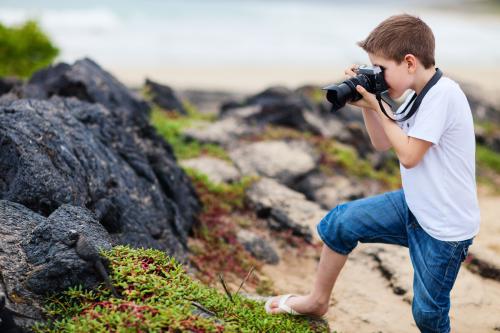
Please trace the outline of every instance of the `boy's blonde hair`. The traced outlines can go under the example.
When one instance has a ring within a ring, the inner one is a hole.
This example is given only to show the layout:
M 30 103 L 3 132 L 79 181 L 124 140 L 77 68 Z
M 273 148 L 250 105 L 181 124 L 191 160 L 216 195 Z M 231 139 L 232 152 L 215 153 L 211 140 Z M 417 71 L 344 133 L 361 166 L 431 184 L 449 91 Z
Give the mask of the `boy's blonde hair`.
M 406 54 L 411 54 L 418 58 L 426 69 L 435 65 L 434 53 L 435 49 L 435 41 L 433 33 L 429 26 L 419 18 L 408 14 L 397 15 L 392 16 L 380 23 L 369 35 L 366 39 L 357 43 L 361 47 L 367 52 L 381 56 L 395 61 L 400 64 L 403 61 Z

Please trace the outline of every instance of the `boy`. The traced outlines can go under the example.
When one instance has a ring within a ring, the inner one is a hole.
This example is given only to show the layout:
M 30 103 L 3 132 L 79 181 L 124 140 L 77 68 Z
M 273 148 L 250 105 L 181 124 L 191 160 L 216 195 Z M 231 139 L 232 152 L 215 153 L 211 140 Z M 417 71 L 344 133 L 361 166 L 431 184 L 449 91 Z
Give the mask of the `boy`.
M 462 262 L 465 258 L 468 248 L 479 229 L 479 212 L 475 182 L 475 141 L 471 111 L 465 96 L 457 84 L 449 78 L 439 76 L 439 71 L 434 68 L 434 37 L 430 28 L 419 18 L 404 14 L 390 17 L 377 26 L 364 41 L 358 43 L 368 54 L 372 64 L 382 67 L 391 98 L 400 97 L 408 89 L 414 90 L 417 96 L 424 90 L 423 98 L 417 112 L 404 122 L 393 121 L 383 114 L 375 97 L 360 86 L 355 87 L 364 98 L 352 104 L 362 108 L 363 118 L 372 143 L 376 150 L 383 151 L 393 147 L 399 159 L 403 189 L 342 204 L 330 211 L 318 224 L 317 230 L 324 243 L 314 287 L 310 294 L 303 296 L 288 295 L 271 298 L 266 304 L 266 311 L 273 313 L 311 314 L 321 316 L 327 312 L 330 297 L 335 281 L 349 254 L 359 242 L 396 244 L 408 247 L 414 270 L 412 312 L 418 328 L 423 332 L 449 332 L 450 293 Z M 408 98 L 399 110 L 406 109 L 413 101 Z M 355 75 L 354 66 L 344 72 L 349 76 Z M 430 81 L 436 82 L 431 87 Z M 389 110 L 387 103 L 384 109 Z

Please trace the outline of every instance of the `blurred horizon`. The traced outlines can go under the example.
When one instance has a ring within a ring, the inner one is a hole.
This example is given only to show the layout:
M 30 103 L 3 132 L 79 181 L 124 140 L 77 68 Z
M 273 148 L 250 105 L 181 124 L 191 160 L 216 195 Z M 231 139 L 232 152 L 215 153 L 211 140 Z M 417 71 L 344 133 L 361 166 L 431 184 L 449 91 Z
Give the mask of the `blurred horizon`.
M 500 30 L 500 15 L 479 10 L 467 10 L 479 7 L 479 1 L 407 1 L 355 2 L 315 0 L 311 1 L 289 0 L 248 0 L 236 2 L 225 0 L 204 1 L 200 0 L 172 1 L 149 0 L 138 3 L 134 1 L 90 1 L 76 3 L 58 0 L 42 2 L 31 0 L 3 0 L 0 6 L 0 23 L 7 25 L 20 24 L 29 19 L 36 20 L 61 51 L 57 61 L 71 62 L 88 56 L 129 85 L 138 85 L 147 77 L 182 87 L 195 86 L 238 89 L 263 84 L 282 83 L 292 85 L 307 81 L 328 81 L 340 77 L 341 69 L 353 63 L 368 63 L 367 55 L 357 45 L 379 22 L 391 15 L 405 12 L 419 16 L 432 27 L 436 38 L 436 60 L 439 67 L 467 76 L 490 71 L 499 71 L 495 68 L 500 57 L 500 45 L 494 43 Z

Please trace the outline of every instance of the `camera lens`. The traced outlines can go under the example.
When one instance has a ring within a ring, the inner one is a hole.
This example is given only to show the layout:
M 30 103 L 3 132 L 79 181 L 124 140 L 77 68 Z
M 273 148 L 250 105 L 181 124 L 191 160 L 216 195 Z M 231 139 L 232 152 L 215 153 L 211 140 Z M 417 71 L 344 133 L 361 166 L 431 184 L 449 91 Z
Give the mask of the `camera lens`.
M 337 110 L 343 107 L 349 99 L 349 98 L 352 93 L 352 89 L 347 83 L 342 83 L 336 86 L 329 86 L 327 92 L 326 97 L 328 101 L 332 104 L 332 109 Z
M 367 88 L 368 84 L 368 80 L 365 75 L 361 74 L 344 81 L 341 84 L 328 86 L 322 89 L 327 90 L 326 98 L 332 105 L 332 111 L 336 111 L 341 108 L 345 106 L 346 103 L 352 101 L 357 101 L 363 97 L 357 92 L 355 86 L 360 85 Z

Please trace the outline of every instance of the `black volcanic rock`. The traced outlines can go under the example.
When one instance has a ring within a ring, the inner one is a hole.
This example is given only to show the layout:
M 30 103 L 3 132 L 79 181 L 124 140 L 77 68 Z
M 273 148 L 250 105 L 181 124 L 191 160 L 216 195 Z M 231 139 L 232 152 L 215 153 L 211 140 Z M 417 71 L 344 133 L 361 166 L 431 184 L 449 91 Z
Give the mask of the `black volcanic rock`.
M 246 101 L 247 104 L 271 105 L 281 104 L 285 101 L 297 104 L 304 108 L 312 109 L 312 106 L 308 102 L 308 101 L 293 93 L 293 91 L 285 87 L 275 86 L 276 87 L 271 87 L 253 96 L 250 96 Z
M 497 96 L 486 96 L 482 90 L 477 86 L 461 82 L 460 84 L 466 96 L 468 101 L 475 121 L 484 122 L 490 122 L 496 124 L 500 124 L 500 101 Z
M 9 92 L 16 87 L 18 87 L 22 85 L 22 81 L 19 79 L 15 77 L 4 77 L 0 78 L 0 96 Z
M 182 230 L 188 230 L 193 223 L 199 209 L 199 202 L 191 185 L 183 171 L 178 167 L 172 148 L 164 139 L 159 136 L 149 122 L 149 105 L 139 98 L 107 72 L 90 59 L 84 59 L 76 62 L 72 65 L 60 64 L 37 72 L 19 94 L 28 98 L 32 92 L 46 98 L 53 95 L 66 96 L 72 96 L 84 101 L 101 104 L 106 107 L 115 122 L 114 126 L 119 126 L 121 132 L 127 133 L 126 144 L 115 145 L 118 153 L 140 175 L 151 180 L 155 177 L 163 193 L 172 201 L 181 218 L 177 222 Z M 104 130 L 99 130 L 100 124 L 99 120 L 89 117 L 91 128 L 99 131 L 105 138 L 107 135 Z
M 0 291 L 6 294 L 10 308 L 37 319 L 41 318 L 40 304 L 42 295 L 49 291 L 61 290 L 75 284 L 92 285 L 99 281 L 99 276 L 91 264 L 84 261 L 75 253 L 75 249 L 66 238 L 70 230 L 76 231 L 96 247 L 108 248 L 118 244 L 160 249 L 182 261 L 186 261 L 187 249 L 187 237 L 201 207 L 195 192 L 187 176 L 178 165 L 171 147 L 149 123 L 150 105 L 137 97 L 122 84 L 91 60 L 84 59 L 72 65 L 60 64 L 39 71 L 23 86 L 15 85 L 0 98 Z M 29 326 L 26 320 L 17 318 L 25 328 Z
M 164 174 L 158 173 L 161 169 L 150 162 L 146 153 L 122 127 L 121 121 L 101 105 L 82 102 L 74 98 L 53 97 L 46 101 L 27 99 L 21 99 L 0 107 L 0 172 L 2 176 L 0 184 L 0 198 L 22 204 L 40 214 L 47 216 L 63 204 L 87 207 L 98 215 L 101 223 L 117 243 L 162 249 L 180 258 L 184 256 L 187 233 L 194 222 L 190 214 L 182 214 L 173 194 L 176 188 L 189 194 L 191 190 L 188 180 L 172 159 L 163 168 Z M 184 204 L 195 209 L 196 197 L 185 198 Z
M 185 245 L 188 232 L 195 221 L 200 204 L 189 180 L 177 163 L 169 144 L 159 136 L 149 122 L 149 105 L 133 95 L 125 86 L 91 60 L 84 59 L 72 65 L 60 64 L 38 71 L 25 86 L 13 90 L 21 100 L 4 99 L 0 108 L 0 146 L 1 158 L 0 198 L 21 203 L 41 214 L 47 216 L 64 202 L 86 207 L 95 212 L 103 225 L 118 243 L 162 249 L 182 259 L 185 255 Z M 57 96 L 73 96 L 77 98 L 62 98 Z
M 310 131 L 314 133 L 319 133 L 318 129 L 307 121 L 305 117 L 305 112 L 309 112 L 313 111 L 313 106 L 306 100 L 295 94 L 290 90 L 284 87 L 271 87 L 253 96 L 248 97 L 243 101 L 230 101 L 222 105 L 220 115 L 222 117 L 230 117 L 233 111 L 246 106 L 260 106 L 259 112 L 254 112 L 244 117 L 246 122 L 251 125 L 261 127 L 268 124 L 290 127 L 303 131 Z
M 308 100 L 297 94 L 287 88 L 279 86 L 271 87 L 255 95 L 248 97 L 242 101 L 229 101 L 221 106 L 221 116 L 224 116 L 233 109 L 246 106 L 255 105 L 261 106 L 266 112 L 271 112 L 289 107 L 293 109 L 289 113 L 295 113 L 304 109 L 313 110 L 314 106 Z
M 360 112 L 353 112 L 352 108 L 348 107 L 333 113 L 325 109 L 324 102 L 318 103 L 311 98 L 311 90 L 320 88 L 308 87 L 302 87 L 295 91 L 282 87 L 272 87 L 241 101 L 229 101 L 222 105 L 220 114 L 220 118 L 237 117 L 249 125 L 264 129 L 266 124 L 289 127 L 301 131 L 307 131 L 328 138 L 334 138 L 344 143 L 354 146 L 362 157 L 373 151 L 368 135 L 363 125 L 363 119 Z M 246 107 L 256 107 L 251 111 Z
M 476 142 L 486 146 L 496 152 L 500 152 L 500 125 L 500 101 L 495 100 L 495 96 L 485 96 L 483 92 L 476 86 L 462 83 L 461 85 L 463 88 L 466 95 L 476 124 L 480 124 L 475 129 Z M 485 125 L 489 127 L 492 123 L 491 129 L 487 130 Z
M 93 103 L 100 103 L 116 114 L 129 119 L 138 125 L 142 125 L 148 122 L 148 117 L 149 107 L 147 103 L 132 94 L 130 90 L 90 59 L 86 58 L 76 62 L 72 65 L 61 63 L 48 67 L 37 72 L 32 76 L 27 85 L 19 90 L 20 97 L 31 98 L 45 99 L 55 95 L 70 97 L 75 97 L 81 100 Z
M 24 316 L 14 316 L 15 321 L 22 326 L 27 327 L 34 321 L 23 317 L 27 316 L 38 320 L 42 319 L 42 312 L 43 298 L 47 293 L 61 291 L 71 286 L 78 284 L 88 287 L 94 286 L 99 281 L 93 267 L 78 257 L 73 246 L 69 246 L 69 231 L 74 230 L 83 234 L 97 249 L 111 249 L 111 239 L 103 226 L 96 221 L 92 212 L 85 208 L 68 205 L 62 205 L 49 216 L 45 217 L 20 204 L 0 199 L 0 277 L 0 292 L 6 295 L 8 308 Z
M 151 96 L 153 102 L 163 109 L 171 111 L 175 111 L 186 116 L 187 112 L 179 99 L 173 89 L 168 86 L 160 84 L 151 80 L 146 79 L 145 86 L 148 90 L 148 92 Z

